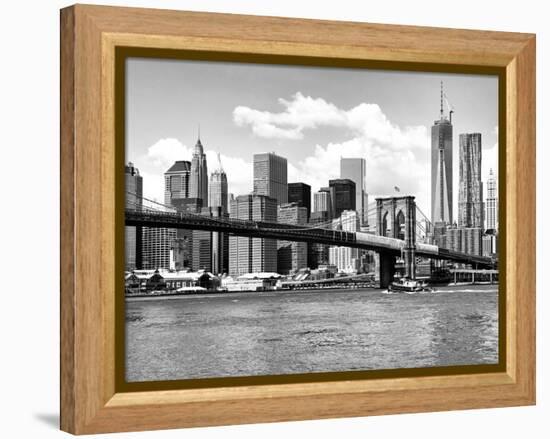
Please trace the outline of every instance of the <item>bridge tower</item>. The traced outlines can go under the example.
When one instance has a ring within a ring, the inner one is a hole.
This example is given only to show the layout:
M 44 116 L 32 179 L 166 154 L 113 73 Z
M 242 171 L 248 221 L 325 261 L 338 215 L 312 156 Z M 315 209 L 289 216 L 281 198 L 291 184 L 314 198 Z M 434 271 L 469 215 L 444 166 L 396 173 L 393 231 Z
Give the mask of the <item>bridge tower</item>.
M 403 196 L 399 197 L 377 198 L 377 235 L 384 236 L 404 240 L 403 256 L 405 269 L 405 276 L 411 279 L 415 279 L 416 271 L 415 255 L 416 247 L 416 205 L 414 196 Z M 380 260 L 379 266 L 380 272 L 380 284 L 383 289 L 391 283 L 395 273 L 395 256 L 389 253 L 381 252 L 379 256 Z

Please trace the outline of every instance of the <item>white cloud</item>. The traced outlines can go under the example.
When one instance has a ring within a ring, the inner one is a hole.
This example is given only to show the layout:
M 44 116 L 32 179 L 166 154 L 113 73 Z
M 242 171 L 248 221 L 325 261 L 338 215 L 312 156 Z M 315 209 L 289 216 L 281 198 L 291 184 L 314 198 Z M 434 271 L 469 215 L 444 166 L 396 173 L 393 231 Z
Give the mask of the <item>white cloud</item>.
M 366 159 L 367 167 L 367 190 L 371 196 L 385 196 L 395 193 L 394 187 L 399 186 L 402 195 L 408 194 L 417 195 L 417 201 L 424 211 L 429 211 L 429 148 L 428 129 L 424 126 L 406 127 L 402 128 L 392 123 L 377 104 L 362 103 L 348 110 L 341 109 L 323 99 L 306 96 L 298 92 L 289 100 L 279 99 L 279 103 L 284 106 L 284 111 L 277 113 L 257 110 L 242 106 L 236 107 L 233 113 L 235 123 L 239 126 L 250 126 L 254 134 L 262 137 L 294 139 L 301 139 L 305 130 L 324 126 L 339 127 L 349 130 L 353 135 L 352 139 L 340 143 L 330 142 L 325 145 L 315 145 L 313 153 L 293 166 L 289 164 L 289 181 L 303 181 L 311 185 L 314 192 L 320 187 L 328 185 L 328 179 L 339 177 L 339 162 L 341 157 L 361 157 Z
M 165 138 L 159 140 L 148 148 L 145 159 L 154 166 L 162 170 L 163 173 L 166 170 L 177 160 L 191 160 L 192 152 L 192 148 L 185 145 L 175 138 Z
M 346 113 L 321 98 L 306 97 L 299 92 L 292 96 L 290 101 L 281 98 L 277 101 L 285 107 L 284 112 L 276 113 L 256 110 L 243 106 L 236 107 L 233 112 L 233 119 L 237 126 L 251 126 L 253 133 L 260 137 L 290 139 L 303 139 L 303 129 L 312 129 L 322 125 L 341 126 L 345 124 Z

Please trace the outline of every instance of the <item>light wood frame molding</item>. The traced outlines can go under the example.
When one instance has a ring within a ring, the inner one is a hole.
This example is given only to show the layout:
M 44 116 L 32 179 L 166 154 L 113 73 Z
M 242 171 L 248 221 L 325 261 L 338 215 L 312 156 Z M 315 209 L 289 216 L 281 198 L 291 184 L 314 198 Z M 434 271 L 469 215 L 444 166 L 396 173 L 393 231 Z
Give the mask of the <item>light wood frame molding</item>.
M 160 10 L 78 5 L 61 10 L 61 429 L 76 434 L 294 420 L 523 405 L 535 404 L 535 35 L 527 34 L 479 31 Z M 115 266 L 114 261 L 115 219 L 115 127 L 114 122 L 115 48 L 120 46 L 228 52 L 290 56 L 357 59 L 387 62 L 501 68 L 506 77 L 505 168 L 499 171 L 505 185 L 506 259 L 503 266 L 506 271 L 506 366 L 504 372 L 406 378 L 396 378 L 135 392 L 117 392 L 115 388 Z

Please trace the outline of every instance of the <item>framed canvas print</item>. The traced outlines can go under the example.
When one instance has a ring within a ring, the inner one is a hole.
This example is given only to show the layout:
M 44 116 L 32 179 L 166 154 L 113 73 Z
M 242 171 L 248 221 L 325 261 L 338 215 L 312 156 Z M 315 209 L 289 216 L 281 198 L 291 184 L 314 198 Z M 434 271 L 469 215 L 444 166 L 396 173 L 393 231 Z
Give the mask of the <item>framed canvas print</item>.
M 78 5 L 61 10 L 61 428 L 74 434 L 534 404 L 535 390 L 535 36 L 523 34 Z

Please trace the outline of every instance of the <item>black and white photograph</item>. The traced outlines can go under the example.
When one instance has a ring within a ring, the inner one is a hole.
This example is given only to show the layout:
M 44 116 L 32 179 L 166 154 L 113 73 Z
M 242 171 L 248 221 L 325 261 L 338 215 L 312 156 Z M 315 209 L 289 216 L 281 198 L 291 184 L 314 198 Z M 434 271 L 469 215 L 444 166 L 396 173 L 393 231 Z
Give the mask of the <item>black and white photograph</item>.
M 125 381 L 136 382 L 483 365 L 499 364 L 499 79 L 496 75 L 406 71 L 129 57 L 125 66 L 125 274 L 125 355 Z

